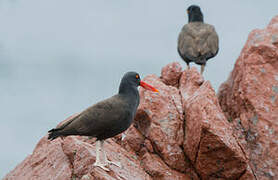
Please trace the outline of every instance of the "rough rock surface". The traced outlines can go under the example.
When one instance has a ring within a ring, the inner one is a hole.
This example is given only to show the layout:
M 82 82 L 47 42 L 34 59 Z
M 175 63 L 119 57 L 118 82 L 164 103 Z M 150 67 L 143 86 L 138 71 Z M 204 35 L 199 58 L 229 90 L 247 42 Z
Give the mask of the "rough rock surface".
M 256 30 L 252 32 L 241 54 L 229 79 L 223 84 L 217 97 L 210 83 L 203 78 L 195 68 L 188 70 L 182 71 L 179 63 L 174 62 L 167 65 L 162 69 L 161 76 L 149 75 L 143 79 L 157 88 L 161 92 L 157 94 L 140 88 L 140 104 L 133 125 L 125 132 L 113 138 L 106 140 L 104 146 L 109 160 L 121 162 L 122 168 L 110 164 L 108 172 L 93 166 L 95 159 L 95 139 L 89 139 L 88 137 L 70 136 L 63 139 L 58 138 L 53 141 L 48 141 L 45 136 L 39 142 L 31 155 L 30 155 L 13 170 L 5 176 L 3 180 L 62 179 L 79 179 L 84 180 L 93 179 L 110 180 L 114 179 L 129 180 L 172 180 L 229 179 L 251 180 L 256 179 L 277 179 L 278 172 L 277 147 L 278 91 L 278 17 L 275 17 L 266 30 Z
M 195 92 L 203 83 L 204 82 L 204 78 L 201 75 L 196 68 L 191 68 L 190 70 L 184 71 L 182 73 L 179 83 L 180 83 L 179 87 L 182 98 L 183 107 L 185 106 L 186 102 Z
M 110 171 L 108 172 L 93 166 L 95 159 L 95 140 L 77 136 L 70 136 L 63 139 L 59 138 L 53 141 L 48 141 L 45 137 L 39 142 L 32 155 L 29 156 L 3 179 L 101 179 L 108 180 L 112 179 L 141 180 L 155 179 L 176 180 L 227 178 L 234 179 L 245 175 L 249 166 L 248 165 L 245 155 L 232 134 L 232 129 L 221 110 L 216 96 L 209 82 L 205 82 L 196 69 L 197 68 L 193 68 L 180 73 L 180 79 L 172 79 L 177 83 L 179 83 L 178 87 L 165 84 L 162 79 L 154 75 L 149 75 L 143 80 L 158 88 L 159 94 L 140 89 L 140 104 L 133 124 L 126 132 L 113 138 L 106 140 L 104 146 L 109 160 L 121 162 L 122 168 L 113 165 L 109 165 Z M 167 69 L 171 72 L 171 68 L 164 67 Z
M 234 131 L 233 134 L 238 137 L 240 144 L 244 150 L 249 161 L 250 167 L 255 174 L 257 179 L 278 179 L 278 16 L 275 16 L 265 30 L 255 30 L 251 32 L 243 49 L 228 80 L 221 85 L 218 95 L 221 106 L 232 126 Z
M 238 179 L 245 172 L 247 165 L 244 153 L 233 136 L 231 127 L 225 117 L 219 105 L 216 95 L 209 82 L 204 82 L 186 102 L 185 108 L 186 116 L 186 124 L 184 146 L 185 151 L 192 163 L 194 163 L 197 170 L 199 172 L 203 179 L 214 179 L 218 178 L 229 179 Z
M 41 179 L 70 179 L 72 170 L 70 162 L 67 156 L 63 153 L 62 142 L 61 138 L 50 143 L 46 138 L 42 138 L 38 143 L 35 148 L 32 154 L 26 157 L 24 161 L 20 163 L 17 167 L 4 178 L 10 180 L 16 179 L 20 180 Z
M 151 91 L 147 91 L 143 89 L 140 89 L 140 104 L 138 108 L 138 113 L 146 115 L 142 118 L 139 116 L 135 117 L 136 123 L 144 136 L 150 140 L 153 145 L 154 149 L 163 159 L 170 167 L 179 171 L 184 172 L 188 166 L 185 161 L 184 153 L 181 147 L 183 142 L 183 113 L 180 94 L 178 89 L 174 87 L 163 84 L 158 77 L 154 75 L 150 75 L 143 80 L 153 85 L 154 87 L 158 87 L 159 94 L 152 93 Z M 144 121 L 152 120 L 148 123 Z
M 167 85 L 169 85 L 173 86 L 178 87 L 179 83 L 179 80 L 182 73 L 182 69 L 181 65 L 177 62 L 173 62 L 162 68 L 161 73 L 161 78 L 163 82 Z

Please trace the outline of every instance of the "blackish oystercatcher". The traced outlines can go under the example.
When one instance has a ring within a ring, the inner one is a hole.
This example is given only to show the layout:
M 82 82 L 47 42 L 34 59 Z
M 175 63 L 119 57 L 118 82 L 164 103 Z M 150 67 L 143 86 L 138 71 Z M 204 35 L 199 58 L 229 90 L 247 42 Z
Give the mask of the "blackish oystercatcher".
M 158 90 L 146 83 L 140 80 L 139 74 L 135 72 L 128 72 L 122 77 L 120 85 L 118 94 L 115 95 L 107 99 L 97 103 L 92 106 L 88 108 L 72 119 L 56 128 L 49 130 L 49 134 L 48 139 L 52 140 L 58 137 L 73 135 L 89 136 L 97 138 L 96 145 L 96 161 L 93 165 L 100 167 L 105 170 L 109 171 L 105 166 L 109 163 L 117 164 L 107 160 L 106 154 L 103 149 L 103 154 L 104 162 L 102 163 L 99 156 L 100 152 L 103 147 L 104 140 L 108 138 L 113 137 L 123 132 L 129 128 L 134 119 L 137 108 L 139 104 L 139 93 L 137 87 L 140 86 L 146 89 L 151 91 L 158 92 Z
M 188 69 L 190 68 L 189 63 L 194 62 L 199 65 L 201 65 L 201 74 L 203 74 L 206 63 L 209 59 L 217 55 L 219 48 L 219 39 L 214 27 L 212 25 L 204 23 L 203 15 L 199 6 L 193 5 L 187 9 L 188 17 L 188 24 L 184 25 L 179 35 L 178 40 L 178 53 L 187 64 Z

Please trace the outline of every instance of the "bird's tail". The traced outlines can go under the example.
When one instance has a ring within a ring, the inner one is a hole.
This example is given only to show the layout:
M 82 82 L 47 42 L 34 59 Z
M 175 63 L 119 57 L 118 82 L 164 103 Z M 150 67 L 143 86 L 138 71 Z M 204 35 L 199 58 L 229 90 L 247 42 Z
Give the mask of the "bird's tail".
M 197 64 L 201 65 L 206 64 L 206 58 L 203 54 L 203 56 L 201 56 L 195 59 L 197 60 L 193 61 Z
M 66 127 L 72 123 L 73 121 L 79 117 L 81 113 L 77 113 L 71 116 L 67 119 L 60 125 L 59 126 L 48 131 L 49 135 L 48 133 L 48 139 L 53 140 L 57 138 L 57 137 L 69 135 L 71 133 L 67 133 L 65 130 L 65 126 Z
M 48 138 L 49 140 L 53 140 L 60 136 L 62 136 L 61 129 L 59 128 L 54 128 L 48 131 L 49 135 L 48 133 Z

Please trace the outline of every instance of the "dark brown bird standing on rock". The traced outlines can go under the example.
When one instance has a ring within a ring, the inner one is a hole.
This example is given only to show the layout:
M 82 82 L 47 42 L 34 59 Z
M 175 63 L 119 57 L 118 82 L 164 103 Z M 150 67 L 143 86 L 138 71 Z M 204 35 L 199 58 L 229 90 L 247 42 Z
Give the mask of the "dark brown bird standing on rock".
M 117 164 L 107 160 L 106 154 L 103 148 L 103 144 L 105 139 L 109 138 L 121 133 L 129 128 L 135 116 L 136 111 L 139 104 L 139 93 L 137 87 L 141 86 L 146 89 L 151 91 L 158 92 L 158 90 L 146 83 L 140 80 L 139 74 L 135 72 L 128 72 L 122 77 L 120 85 L 118 94 L 117 94 L 90 107 L 85 110 L 75 117 L 69 121 L 56 128 L 50 130 L 49 133 L 48 139 L 52 140 L 56 138 L 61 136 L 78 135 L 95 137 L 97 138 L 96 145 L 96 161 L 94 165 L 102 168 L 105 170 L 109 171 L 105 166 L 110 163 L 120 166 Z M 101 149 L 103 150 L 104 163 L 101 162 L 99 157 Z
M 188 24 L 184 25 L 179 35 L 178 40 L 178 53 L 187 64 L 188 69 L 190 69 L 189 63 L 194 62 L 199 65 L 201 65 L 201 73 L 203 73 L 207 61 L 217 55 L 219 49 L 218 44 L 219 46 L 219 41 L 218 36 L 213 26 L 209 24 L 204 23 L 203 15 L 199 6 L 193 5 L 187 9 L 188 17 Z

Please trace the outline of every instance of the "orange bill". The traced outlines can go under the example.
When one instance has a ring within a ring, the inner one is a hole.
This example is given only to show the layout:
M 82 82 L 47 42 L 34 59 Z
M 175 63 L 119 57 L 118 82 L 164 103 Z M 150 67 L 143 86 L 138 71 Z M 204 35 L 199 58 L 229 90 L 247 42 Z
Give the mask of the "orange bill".
M 150 90 L 154 92 L 160 92 L 158 90 L 145 82 L 141 81 L 140 82 L 140 86 L 147 90 Z

